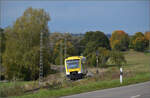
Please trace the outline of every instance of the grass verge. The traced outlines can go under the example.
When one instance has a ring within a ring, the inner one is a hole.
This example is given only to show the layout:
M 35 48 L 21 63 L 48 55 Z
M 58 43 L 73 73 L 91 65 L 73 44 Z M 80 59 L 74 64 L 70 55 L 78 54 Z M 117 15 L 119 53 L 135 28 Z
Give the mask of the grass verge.
M 32 94 L 28 94 L 23 96 L 9 97 L 12 98 L 55 98 L 57 97 L 69 95 L 82 93 L 85 92 L 93 91 L 95 90 L 99 90 L 103 89 L 116 87 L 128 85 L 142 82 L 149 81 L 150 81 L 150 73 L 146 73 L 144 74 L 138 74 L 134 77 L 126 78 L 124 78 L 123 84 L 121 84 L 119 83 L 119 79 L 108 81 L 99 81 L 83 85 L 76 86 L 72 87 L 57 89 L 58 90 L 52 90 L 42 89 L 36 93 Z

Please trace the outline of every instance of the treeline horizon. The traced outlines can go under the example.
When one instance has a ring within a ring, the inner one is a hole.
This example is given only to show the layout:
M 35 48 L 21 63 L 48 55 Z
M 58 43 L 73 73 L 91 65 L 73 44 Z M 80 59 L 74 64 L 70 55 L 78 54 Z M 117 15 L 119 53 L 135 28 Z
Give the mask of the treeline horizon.
M 138 51 L 143 52 L 149 48 L 150 32 L 145 32 L 144 34 L 141 32 L 136 32 L 133 36 L 129 36 L 125 31 L 119 30 L 114 31 L 110 37 L 110 39 L 104 32 L 98 31 L 91 31 L 85 32 L 84 36 L 75 36 L 69 33 L 60 33 L 56 32 L 51 34 L 48 28 L 48 23 L 51 19 L 49 14 L 44 11 L 44 9 L 29 8 L 25 10 L 22 16 L 21 16 L 15 21 L 11 27 L 0 29 L 0 38 L 1 44 L 0 42 L 1 56 L 0 54 L 1 60 L 1 64 L 4 69 L 3 74 L 7 80 L 11 80 L 15 79 L 24 80 L 33 80 L 38 79 L 39 74 L 40 48 L 41 48 L 40 43 L 40 38 L 41 32 L 43 35 L 43 44 L 42 49 L 44 77 L 45 76 L 54 72 L 49 67 L 53 64 L 58 65 L 63 65 L 65 58 L 70 56 L 81 55 L 87 57 L 87 66 L 92 67 L 96 67 L 96 55 L 99 61 L 98 67 L 105 67 L 108 61 L 118 66 L 122 66 L 126 64 L 126 60 L 122 51 L 127 51 L 131 49 Z
M 90 30 L 83 33 L 72 33 L 72 32 L 66 32 L 72 35 L 72 36 L 82 36 L 86 34 L 86 32 L 90 32 L 90 31 L 101 31 L 101 30 Z M 118 31 L 118 29 L 114 30 L 112 33 L 106 33 L 104 32 L 104 34 L 109 38 L 111 37 L 112 34 L 114 31 Z M 65 34 L 65 32 L 50 32 L 50 34 L 53 34 L 53 33 L 61 33 L 61 34 Z M 130 33 L 127 33 L 131 38 L 134 34 L 137 33 L 136 31 L 135 33 L 131 34 Z M 144 33 L 142 32 L 143 34 L 147 32 L 150 32 L 150 30 L 145 31 Z M 125 30 L 121 30 L 121 31 L 125 31 Z M 141 32 L 140 30 L 139 32 Z M 2 28 L 1 29 L 2 29 Z M 120 31 L 120 30 L 119 31 Z M 103 31 L 102 32 L 103 32 Z

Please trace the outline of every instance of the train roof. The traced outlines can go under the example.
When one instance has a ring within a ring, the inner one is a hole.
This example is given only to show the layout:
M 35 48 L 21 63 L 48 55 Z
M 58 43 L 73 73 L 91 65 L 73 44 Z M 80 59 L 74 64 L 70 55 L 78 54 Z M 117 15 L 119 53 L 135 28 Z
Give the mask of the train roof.
M 84 57 L 82 56 L 69 56 L 71 57 L 67 57 L 65 60 L 78 59 L 80 59 Z

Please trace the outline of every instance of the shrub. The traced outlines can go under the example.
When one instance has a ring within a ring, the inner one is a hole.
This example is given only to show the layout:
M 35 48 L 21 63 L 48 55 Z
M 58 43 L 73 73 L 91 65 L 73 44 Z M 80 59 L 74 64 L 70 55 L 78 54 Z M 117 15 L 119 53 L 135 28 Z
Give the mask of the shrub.
M 51 83 L 46 83 L 46 87 L 50 90 L 53 89 L 57 89 L 62 88 L 62 82 L 58 81 L 54 80 L 56 81 L 54 81 Z
M 123 53 L 116 51 L 111 51 L 110 56 L 110 61 L 114 64 L 120 67 L 121 66 L 126 64 L 126 60 L 123 54 Z
M 98 66 L 100 67 L 104 67 L 105 66 L 110 54 L 110 51 L 105 48 L 101 47 L 99 47 L 98 50 L 93 52 L 89 53 L 87 61 L 87 64 L 91 66 L 95 66 L 96 68 L 96 60 L 97 60 L 96 56 L 97 54 L 98 60 Z M 98 53 L 96 53 L 96 52 L 97 52 Z

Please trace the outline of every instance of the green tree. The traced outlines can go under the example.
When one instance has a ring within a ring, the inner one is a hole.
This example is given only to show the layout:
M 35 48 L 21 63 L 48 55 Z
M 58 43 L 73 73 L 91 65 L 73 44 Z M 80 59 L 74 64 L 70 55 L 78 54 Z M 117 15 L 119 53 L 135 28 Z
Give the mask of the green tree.
M 0 28 L 0 52 L 3 53 L 5 49 L 5 43 L 6 37 L 5 39 L 4 29 Z
M 110 54 L 110 58 L 109 59 L 112 63 L 113 64 L 114 64 L 120 67 L 126 64 L 126 60 L 123 53 L 122 53 L 118 51 L 111 51 Z
M 49 67 L 50 69 L 49 63 L 50 55 L 49 50 L 48 37 L 49 33 L 48 26 L 48 21 L 50 20 L 50 16 L 42 9 L 37 9 L 29 8 L 25 10 L 25 11 L 21 17 L 19 17 L 13 25 L 14 26 L 5 31 L 6 35 L 6 48 L 3 56 L 4 62 L 3 62 L 6 69 L 6 74 L 8 79 L 12 79 L 12 78 L 16 77 L 20 79 L 29 80 L 34 79 L 38 77 L 39 67 L 39 63 L 40 55 L 39 57 L 40 51 L 40 34 L 42 31 L 43 35 L 43 60 L 44 70 L 44 74 L 45 76 L 48 72 Z
M 5 43 L 6 39 L 5 38 L 4 29 L 0 28 L 0 78 L 3 79 L 2 77 L 3 75 L 4 70 L 2 64 L 3 61 L 2 56 L 5 50 Z
M 96 32 L 92 31 L 88 31 L 90 32 L 86 32 L 86 34 L 85 34 L 83 39 L 82 42 L 82 46 L 85 46 L 84 53 L 85 56 L 89 54 L 91 52 L 93 52 L 97 50 L 99 48 L 97 47 L 102 47 L 108 49 L 110 49 L 109 39 L 107 37 L 103 32 L 99 31 L 94 31 Z
M 67 33 L 64 35 L 68 35 L 66 36 L 67 38 L 67 40 L 71 41 L 71 42 L 73 45 L 75 49 L 74 54 L 80 56 L 78 55 L 82 55 L 83 51 L 83 47 L 85 46 L 81 45 L 81 40 L 83 39 L 83 35 L 78 33 L 79 34 L 74 35 L 76 34 L 71 34 Z
M 144 51 L 146 48 L 147 40 L 145 38 L 143 33 L 141 32 L 137 32 L 137 34 L 136 32 L 134 36 L 132 36 L 130 44 L 130 48 L 131 46 L 134 50 L 139 51 Z
M 127 35 L 124 31 L 120 30 L 115 31 L 113 32 L 111 37 L 110 40 L 111 47 L 113 50 L 117 50 L 122 51 L 128 50 L 129 42 L 129 38 L 128 33 Z
M 58 32 L 53 32 L 55 33 L 50 33 L 49 39 L 50 43 L 49 41 L 50 45 L 50 51 L 52 55 L 50 60 L 51 62 L 51 63 L 55 64 L 55 61 L 57 56 L 59 52 L 60 51 L 55 51 L 59 49 L 55 49 L 59 47 L 60 46 L 56 47 L 56 43 L 62 38 L 63 34 Z
M 64 39 L 59 39 L 61 40 L 57 41 L 54 47 L 53 55 L 55 63 L 54 61 L 54 64 L 59 65 L 60 65 L 60 60 L 62 56 L 62 63 L 64 63 L 64 61 L 65 57 L 64 59 L 65 51 L 65 43 Z M 66 41 L 66 57 L 70 56 L 74 56 L 75 54 L 75 48 L 71 42 L 70 41 Z
M 60 60 L 61 62 L 60 58 L 62 58 L 62 62 L 64 62 L 65 55 L 66 57 L 71 56 L 77 55 L 77 51 L 75 46 L 77 41 L 73 38 L 71 34 L 67 33 L 63 33 L 55 32 L 53 33 L 51 33 L 49 38 L 50 40 L 51 51 L 53 55 L 52 58 L 52 63 L 55 64 L 60 65 Z M 66 49 L 66 54 L 65 52 Z
M 105 48 L 99 47 L 98 50 L 98 54 L 99 66 L 101 67 L 105 67 L 106 63 L 110 56 L 110 50 L 109 50 Z
M 89 66 L 95 66 L 95 68 L 97 63 L 96 63 L 96 60 L 97 59 L 96 56 L 98 56 L 98 67 L 105 67 L 106 63 L 108 59 L 110 54 L 110 50 L 107 49 L 102 47 L 99 47 L 96 52 L 92 52 L 87 55 L 88 59 L 87 59 L 87 63 Z M 97 52 L 97 53 L 96 53 Z

